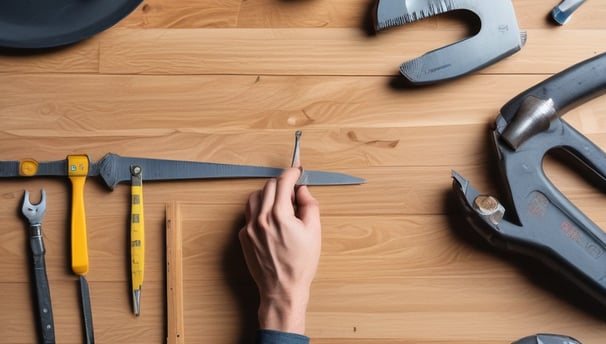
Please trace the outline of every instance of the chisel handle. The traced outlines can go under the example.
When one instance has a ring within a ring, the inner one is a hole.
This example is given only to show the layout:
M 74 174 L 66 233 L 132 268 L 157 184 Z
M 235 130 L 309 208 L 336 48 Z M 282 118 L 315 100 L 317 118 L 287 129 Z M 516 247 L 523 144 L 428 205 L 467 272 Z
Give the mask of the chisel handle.
M 72 268 L 73 272 L 78 275 L 84 275 L 88 272 L 89 264 L 88 257 L 87 234 L 85 210 L 84 197 L 84 187 L 89 168 L 89 160 L 87 155 L 71 155 L 67 157 L 68 163 L 68 176 L 72 185 L 72 200 L 71 223 L 71 240 Z

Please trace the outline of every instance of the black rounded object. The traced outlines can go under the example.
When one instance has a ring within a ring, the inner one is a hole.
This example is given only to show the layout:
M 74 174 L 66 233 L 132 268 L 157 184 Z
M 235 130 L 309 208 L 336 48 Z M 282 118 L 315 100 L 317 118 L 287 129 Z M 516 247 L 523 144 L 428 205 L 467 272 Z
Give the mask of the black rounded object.
M 128 15 L 140 4 L 142 0 L 0 0 L 0 47 L 13 48 L 50 48 L 70 44 L 90 37 L 114 25 Z

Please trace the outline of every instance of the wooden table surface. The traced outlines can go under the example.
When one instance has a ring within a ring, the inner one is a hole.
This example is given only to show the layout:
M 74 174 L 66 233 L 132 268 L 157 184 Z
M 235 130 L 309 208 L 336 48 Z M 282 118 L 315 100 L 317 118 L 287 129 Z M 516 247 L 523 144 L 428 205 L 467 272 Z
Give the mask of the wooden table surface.
M 373 0 L 146 0 L 129 16 L 109 30 L 72 46 L 34 53 L 0 50 L 0 160 L 60 160 L 71 154 L 85 153 L 95 162 L 109 151 L 120 155 L 285 167 L 290 163 L 294 130 L 303 129 L 301 160 L 307 169 L 343 172 L 366 178 L 366 185 L 311 188 L 322 206 L 323 253 L 309 304 L 307 333 L 317 344 L 390 343 L 504 344 L 540 332 L 568 334 L 587 344 L 605 343 L 606 327 L 604 315 L 549 270 L 526 259 L 498 253 L 474 236 L 451 197 L 451 168 L 461 172 L 481 191 L 498 192 L 488 142 L 488 131 L 502 105 L 518 93 L 573 64 L 606 51 L 606 5 L 601 1 L 587 1 L 564 27 L 551 24 L 546 16 L 559 0 L 513 0 L 519 24 L 528 34 L 527 44 L 520 52 L 472 75 L 430 87 L 402 88 L 397 70 L 400 63 L 474 33 L 460 14 L 435 17 L 373 35 L 369 33 Z M 245 268 L 236 233 L 242 224 L 244 204 L 249 194 L 263 185 L 264 180 L 144 182 L 147 253 L 140 317 L 131 313 L 128 229 L 130 190 L 126 183 L 110 192 L 97 177 L 88 180 L 85 191 L 90 262 L 90 283 L 96 343 L 163 343 L 166 336 L 165 203 L 178 202 L 182 215 L 185 318 L 185 343 L 250 343 L 256 328 L 256 290 Z M 58 343 L 82 343 L 77 277 L 71 273 L 69 251 L 70 183 L 63 178 L 4 179 L 0 191 L 0 289 L 0 343 L 36 343 L 30 257 L 25 224 L 19 213 L 24 189 L 31 190 L 35 202 L 42 187 L 49 193 L 43 232 Z M 599 225 L 606 227 L 605 196 L 559 162 L 549 158 L 545 168 L 558 187 Z M 600 97 L 567 113 L 566 120 L 598 145 L 606 148 L 606 97 Z

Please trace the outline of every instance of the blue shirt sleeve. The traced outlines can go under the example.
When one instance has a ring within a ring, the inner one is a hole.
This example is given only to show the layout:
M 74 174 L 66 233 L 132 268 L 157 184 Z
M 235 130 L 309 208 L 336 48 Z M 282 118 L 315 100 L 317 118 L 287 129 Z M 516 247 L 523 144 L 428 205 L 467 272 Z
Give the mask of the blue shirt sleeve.
M 257 331 L 256 344 L 309 344 L 310 338 L 302 335 L 271 330 L 262 329 Z

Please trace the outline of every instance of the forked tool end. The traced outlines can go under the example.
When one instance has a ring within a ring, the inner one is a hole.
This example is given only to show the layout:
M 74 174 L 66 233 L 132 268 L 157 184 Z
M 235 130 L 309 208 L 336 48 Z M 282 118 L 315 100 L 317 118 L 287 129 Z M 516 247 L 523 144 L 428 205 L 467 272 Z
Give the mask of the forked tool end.
M 23 215 L 27 218 L 30 224 L 40 224 L 46 210 L 46 193 L 43 188 L 41 191 L 41 201 L 37 204 L 32 204 L 30 200 L 30 195 L 29 191 L 25 190 L 24 195 L 22 206 L 22 211 Z

